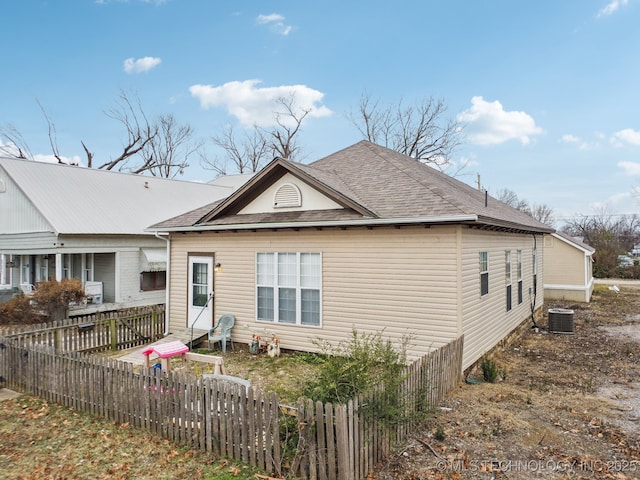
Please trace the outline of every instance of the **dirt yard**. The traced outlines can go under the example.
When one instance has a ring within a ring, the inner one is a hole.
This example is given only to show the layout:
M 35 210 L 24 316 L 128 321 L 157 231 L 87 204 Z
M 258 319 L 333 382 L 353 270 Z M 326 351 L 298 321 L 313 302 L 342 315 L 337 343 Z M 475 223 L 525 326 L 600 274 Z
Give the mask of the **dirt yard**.
M 502 349 L 497 350 L 491 355 L 503 374 L 496 383 L 483 382 L 480 368 L 471 372 L 466 383 L 458 387 L 445 402 L 438 406 L 435 418 L 420 432 L 416 432 L 410 444 L 377 471 L 377 479 L 533 479 L 595 478 L 640 479 L 640 287 L 621 286 L 620 294 L 603 285 L 597 289 L 590 306 L 556 301 L 544 309 L 559 307 L 574 309 L 575 334 L 555 334 L 546 332 L 547 318 L 539 322 L 540 332 L 527 328 Z

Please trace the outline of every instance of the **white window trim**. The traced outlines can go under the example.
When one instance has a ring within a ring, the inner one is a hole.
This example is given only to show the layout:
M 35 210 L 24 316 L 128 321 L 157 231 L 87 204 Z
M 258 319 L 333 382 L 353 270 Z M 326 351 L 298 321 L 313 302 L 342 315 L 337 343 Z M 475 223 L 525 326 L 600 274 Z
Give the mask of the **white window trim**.
M 262 252 L 257 252 L 255 258 L 255 315 L 256 321 L 263 323 L 294 326 L 314 328 L 322 328 L 322 305 L 323 301 L 322 280 L 322 254 L 319 252 L 273 252 L 264 251 Z M 302 308 L 301 293 L 303 289 L 300 282 L 301 274 L 301 265 L 300 258 L 301 254 L 317 254 L 320 258 L 320 270 L 319 287 L 312 289 L 319 291 L 319 316 L 317 325 L 305 324 L 301 323 L 302 314 L 301 310 Z M 284 322 L 279 321 L 279 300 L 278 289 L 280 286 L 278 283 L 278 254 L 289 254 L 296 253 L 296 286 L 282 286 L 285 288 L 295 288 L 296 292 L 296 323 Z M 273 320 L 261 319 L 258 316 L 258 290 L 260 287 L 273 289 Z M 262 284 L 258 282 L 258 256 L 261 254 L 273 254 L 273 284 Z
M 486 270 L 480 270 L 479 274 L 480 288 L 480 297 L 488 296 L 490 287 L 489 284 L 489 255 L 488 251 L 479 251 L 479 266 L 481 269 L 481 264 L 480 257 L 484 254 L 486 257 Z M 487 292 L 485 293 L 482 292 L 482 278 L 486 273 L 487 279 Z

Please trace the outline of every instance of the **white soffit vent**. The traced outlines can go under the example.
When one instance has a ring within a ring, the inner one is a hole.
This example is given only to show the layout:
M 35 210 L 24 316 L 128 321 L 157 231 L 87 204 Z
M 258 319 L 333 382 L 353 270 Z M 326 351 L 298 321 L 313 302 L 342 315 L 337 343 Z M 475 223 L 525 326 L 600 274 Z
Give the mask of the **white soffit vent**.
M 295 184 L 289 183 L 285 183 L 276 190 L 274 197 L 274 208 L 296 207 L 300 207 L 302 203 L 301 194 L 300 189 Z

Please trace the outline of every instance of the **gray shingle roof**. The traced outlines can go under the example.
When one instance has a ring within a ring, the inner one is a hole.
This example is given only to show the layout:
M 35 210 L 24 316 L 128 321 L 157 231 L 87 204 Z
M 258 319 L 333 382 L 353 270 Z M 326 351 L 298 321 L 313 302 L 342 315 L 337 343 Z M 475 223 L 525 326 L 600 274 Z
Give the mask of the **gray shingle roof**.
M 196 229 L 224 225 L 248 225 L 302 222 L 359 222 L 364 221 L 386 223 L 411 223 L 411 219 L 425 223 L 437 223 L 455 221 L 530 231 L 549 232 L 553 230 L 529 216 L 466 184 L 404 155 L 367 141 L 362 141 L 307 165 L 277 159 L 273 161 L 235 193 L 194 222 L 196 216 L 193 212 L 153 226 L 157 229 L 192 226 Z M 265 188 L 287 172 L 292 173 L 321 191 L 338 203 L 345 206 L 345 210 L 331 210 L 320 213 L 282 212 L 257 215 L 238 215 L 238 211 Z
M 555 234 L 566 242 L 574 245 L 588 253 L 591 254 L 595 253 L 595 248 L 585 243 L 580 239 L 569 235 L 565 233 L 560 231 L 556 231 Z

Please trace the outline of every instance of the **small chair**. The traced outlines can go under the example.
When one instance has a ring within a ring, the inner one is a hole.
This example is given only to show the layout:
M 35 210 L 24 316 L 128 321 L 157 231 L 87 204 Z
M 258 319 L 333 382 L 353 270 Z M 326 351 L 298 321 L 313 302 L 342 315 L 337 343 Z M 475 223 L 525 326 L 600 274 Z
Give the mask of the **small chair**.
M 217 324 L 208 331 L 208 346 L 210 351 L 212 349 L 211 344 L 217 342 L 221 343 L 222 352 L 226 352 L 226 342 L 229 341 L 233 350 L 234 346 L 231 337 L 231 330 L 235 323 L 235 316 L 232 314 L 224 314 L 219 319 Z
M 27 296 L 31 296 L 33 295 L 35 290 L 35 286 L 33 284 L 27 283 L 20 283 L 20 288 L 23 294 Z

